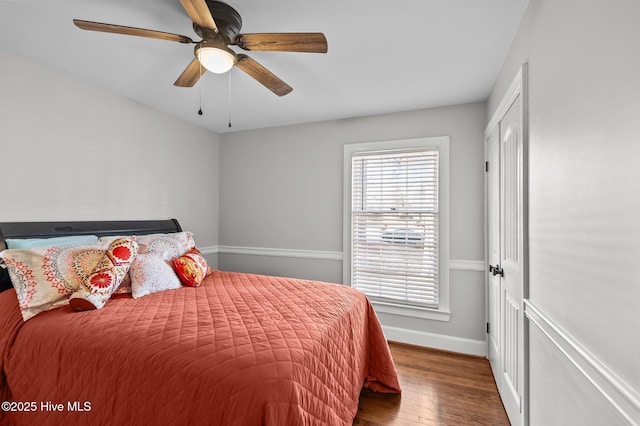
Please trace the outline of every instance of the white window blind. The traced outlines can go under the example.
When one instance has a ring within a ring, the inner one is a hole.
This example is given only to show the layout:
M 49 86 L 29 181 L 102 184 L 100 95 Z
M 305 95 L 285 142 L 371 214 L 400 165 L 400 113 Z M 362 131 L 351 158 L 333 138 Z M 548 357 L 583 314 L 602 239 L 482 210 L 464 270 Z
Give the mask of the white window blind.
M 351 285 L 361 290 L 371 298 L 422 306 L 438 308 L 439 235 L 438 175 L 439 152 L 434 150 L 367 153 L 354 153 L 351 160 L 351 198 Z

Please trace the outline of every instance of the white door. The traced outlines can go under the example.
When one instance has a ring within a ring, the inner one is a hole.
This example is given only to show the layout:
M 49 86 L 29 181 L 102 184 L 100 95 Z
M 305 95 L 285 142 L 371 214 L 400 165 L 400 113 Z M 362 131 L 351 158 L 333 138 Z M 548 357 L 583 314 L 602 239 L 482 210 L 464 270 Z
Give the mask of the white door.
M 501 276 L 493 274 L 493 267 L 500 264 L 500 156 L 499 152 L 500 146 L 499 124 L 490 131 L 486 139 L 486 181 L 487 197 L 486 201 L 487 217 L 487 238 L 488 264 L 491 266 L 487 280 L 488 324 L 488 356 L 493 372 L 500 371 L 501 348 L 500 343 L 500 321 Z M 499 389 L 502 382 L 496 376 L 496 383 Z
M 523 146 L 522 111 L 522 96 L 519 94 L 500 123 L 500 261 L 498 274 L 501 278 L 501 294 L 500 298 L 501 314 L 501 375 L 500 394 L 512 425 L 522 425 L 522 404 L 524 369 L 524 318 L 523 305 L 524 259 Z
M 487 163 L 486 189 L 487 235 L 487 258 L 489 269 L 487 284 L 487 301 L 489 328 L 488 333 L 488 356 L 497 386 L 511 424 L 517 426 L 525 424 L 523 397 L 525 387 L 524 318 L 523 300 L 526 272 L 525 209 L 525 137 L 523 123 L 523 95 L 521 80 L 505 98 L 501 112 L 486 131 L 485 152 Z

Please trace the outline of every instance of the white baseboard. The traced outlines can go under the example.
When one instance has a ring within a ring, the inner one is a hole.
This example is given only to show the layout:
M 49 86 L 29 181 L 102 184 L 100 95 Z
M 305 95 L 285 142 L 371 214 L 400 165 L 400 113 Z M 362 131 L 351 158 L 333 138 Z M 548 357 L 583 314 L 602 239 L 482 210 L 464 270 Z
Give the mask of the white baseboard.
M 597 357 L 585 348 L 579 341 L 548 317 L 546 313 L 529 300 L 525 300 L 525 313 L 529 321 L 530 327 L 536 327 L 560 352 L 577 370 L 604 398 L 618 414 L 632 425 L 640 425 L 640 394 L 612 371 Z
M 436 334 L 414 330 L 382 325 L 387 340 L 414 345 L 471 355 L 487 357 L 487 342 L 484 340 L 475 340 L 451 336 Z

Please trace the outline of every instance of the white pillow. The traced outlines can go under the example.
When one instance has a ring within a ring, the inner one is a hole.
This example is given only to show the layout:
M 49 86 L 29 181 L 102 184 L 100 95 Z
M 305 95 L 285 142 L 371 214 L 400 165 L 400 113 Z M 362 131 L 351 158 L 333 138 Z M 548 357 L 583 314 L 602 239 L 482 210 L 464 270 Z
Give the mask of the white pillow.
M 129 272 L 131 279 L 132 298 L 139 298 L 149 294 L 168 290 L 182 288 L 181 282 L 173 269 L 164 258 L 157 254 L 153 253 L 139 253 L 130 268 Z

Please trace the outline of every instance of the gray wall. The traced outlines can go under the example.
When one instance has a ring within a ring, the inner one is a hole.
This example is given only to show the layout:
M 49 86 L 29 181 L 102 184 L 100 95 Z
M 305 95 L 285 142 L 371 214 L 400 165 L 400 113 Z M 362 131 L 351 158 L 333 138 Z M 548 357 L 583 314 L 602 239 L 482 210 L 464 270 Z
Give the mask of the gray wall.
M 530 418 L 533 425 L 566 424 L 640 424 L 640 260 L 640 81 L 639 77 L 640 4 L 637 0 L 532 0 L 488 102 L 489 118 L 522 62 L 529 63 L 530 113 L 530 298 L 525 311 L 531 319 L 530 360 Z
M 218 178 L 219 136 L 212 132 L 178 120 L 60 73 L 0 50 L 0 151 L 3 181 L 0 187 L 0 221 L 109 220 L 178 218 L 185 229 L 192 231 L 198 245 L 203 247 L 216 246 L 218 239 Z M 215 265 L 217 261 L 214 253 L 207 258 Z
M 220 268 L 224 269 L 292 276 L 338 282 L 342 281 L 342 264 L 340 260 L 249 255 L 236 248 L 256 248 L 316 251 L 342 254 L 343 182 L 343 145 L 351 143 L 446 135 L 450 137 L 451 161 L 451 221 L 450 259 L 482 262 L 484 258 L 483 197 L 484 164 L 483 159 L 483 135 L 486 112 L 483 103 L 464 105 L 361 118 L 240 132 L 221 135 L 220 200 Z M 467 339 L 480 346 L 484 345 L 484 280 L 482 272 L 466 270 L 451 270 L 451 322 L 441 322 L 379 314 L 384 325 L 421 333 L 428 343 L 430 333 L 440 336 Z

